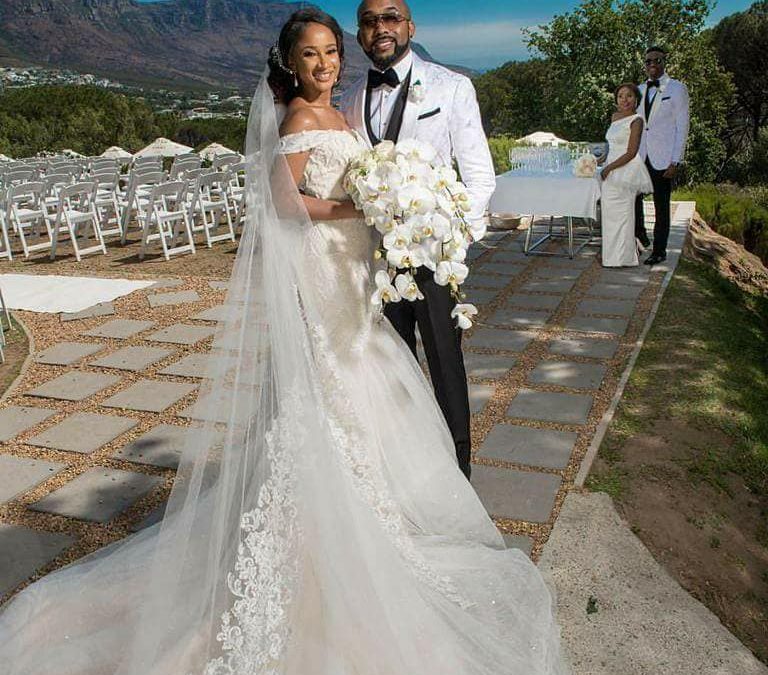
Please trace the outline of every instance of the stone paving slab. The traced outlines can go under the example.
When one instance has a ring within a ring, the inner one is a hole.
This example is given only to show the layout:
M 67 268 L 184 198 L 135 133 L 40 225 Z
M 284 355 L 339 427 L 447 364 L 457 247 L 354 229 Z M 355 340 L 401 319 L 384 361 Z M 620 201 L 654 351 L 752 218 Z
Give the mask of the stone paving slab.
M 503 534 L 503 538 L 506 544 L 508 549 L 518 549 L 524 552 L 529 557 L 530 557 L 533 545 L 533 540 L 529 537 L 525 535 L 519 535 Z
M 491 301 L 499 294 L 500 290 L 477 289 L 473 288 L 471 289 L 466 289 L 467 293 L 467 297 L 466 302 L 478 304 L 485 304 Z
M 535 384 L 545 384 L 584 389 L 598 389 L 607 370 L 606 365 L 593 363 L 579 363 L 568 361 L 553 361 L 547 360 L 539 363 L 529 374 L 528 381 Z
M 507 413 L 509 417 L 569 424 L 585 424 L 592 406 L 593 400 L 592 395 L 535 391 L 530 389 L 522 388 L 508 406 Z
M 25 457 L 17 457 L 5 454 L 0 454 L 0 503 L 8 501 L 53 476 L 66 466 L 65 464 L 51 462 Z
M 31 391 L 25 393 L 30 396 L 73 401 L 81 401 L 106 388 L 118 383 L 120 378 L 112 375 L 79 371 L 70 371 L 52 380 L 46 382 Z
M 561 257 L 547 256 L 541 258 L 544 266 L 551 267 L 557 267 L 565 269 L 585 269 L 590 267 L 593 263 L 595 259 L 594 255 L 582 255 L 580 254 L 571 259 L 566 256 Z
M 602 270 L 599 276 L 599 283 L 646 285 L 650 279 L 649 272 L 646 267 L 644 271 L 639 269 Z
M 101 522 L 107 522 L 116 516 L 153 488 L 163 482 L 161 477 L 108 468 L 100 467 L 90 469 L 28 507 L 33 510 L 61 515 L 82 520 Z
M 156 347 L 134 346 L 122 347 L 116 351 L 90 363 L 92 366 L 138 372 L 144 370 L 152 364 L 157 362 L 173 354 L 174 350 L 165 349 Z
M 164 424 L 157 426 L 114 453 L 114 457 L 132 462 L 176 469 L 186 441 L 190 432 L 190 428 Z
M 104 401 L 101 405 L 113 408 L 123 408 L 131 410 L 151 412 L 162 412 L 182 398 L 195 390 L 197 385 L 151 380 L 142 380 Z
M 71 365 L 86 357 L 104 349 L 105 345 L 101 344 L 72 342 L 61 342 L 41 352 L 35 356 L 35 362 L 50 365 Z
M 156 290 L 168 288 L 175 288 L 184 285 L 185 281 L 182 279 L 172 278 L 167 279 L 163 279 L 159 280 L 152 285 L 149 289 Z
M 619 343 L 614 340 L 605 340 L 590 338 L 558 338 L 550 342 L 549 349 L 550 353 L 572 356 L 580 356 L 592 358 L 608 359 L 612 357 L 619 347 Z
M 197 343 L 212 336 L 216 331 L 215 327 L 209 326 L 200 326 L 181 324 L 175 324 L 150 334 L 145 337 L 146 340 L 185 345 L 192 345 Z
M 625 333 L 629 323 L 628 319 L 573 316 L 565 325 L 566 329 L 578 331 L 605 333 L 616 335 L 622 335 Z
M 468 388 L 470 413 L 475 414 L 480 413 L 493 395 L 495 390 L 495 386 L 485 384 L 469 383 Z
M 539 311 L 525 310 L 513 308 L 509 309 L 499 309 L 488 318 L 487 323 L 502 326 L 518 326 L 536 328 L 544 326 L 551 316 L 551 312 L 547 311 Z
M 137 334 L 154 326 L 156 322 L 127 319 L 114 319 L 88 331 L 82 334 L 87 336 L 123 339 L 129 338 Z
M 555 293 L 563 295 L 571 290 L 575 284 L 575 280 L 563 279 L 532 279 L 519 288 L 520 291 L 525 293 L 530 291 L 539 292 Z
M 563 469 L 567 467 L 577 438 L 577 433 L 551 430 L 507 424 L 497 424 L 492 429 L 478 450 L 478 456 L 492 458 L 515 463 L 554 469 Z
M 513 351 L 522 351 L 533 339 L 535 334 L 528 331 L 518 331 L 485 327 L 481 327 L 476 329 L 472 336 L 467 342 L 467 346 L 478 348 L 486 348 Z
M 35 573 L 38 569 L 52 560 L 66 548 L 77 540 L 72 536 L 60 533 L 51 533 L 15 525 L 0 524 L 0 549 L 3 553 L 3 563 L 0 567 L 0 596 L 10 591 Z
M 148 295 L 148 300 L 151 307 L 174 305 L 197 302 L 201 300 L 197 292 L 192 290 L 182 291 Z
M 481 465 L 473 465 L 471 482 L 484 506 L 490 515 L 537 523 L 546 522 L 554 505 L 556 495 L 561 483 L 561 478 L 555 475 L 535 472 L 525 472 L 513 469 L 498 468 Z
M 159 371 L 160 374 L 203 379 L 206 375 L 211 357 L 208 353 L 196 353 L 189 354 Z M 219 359 L 226 358 L 220 356 Z
M 167 504 L 163 503 L 152 511 L 142 520 L 129 528 L 133 533 L 152 526 L 162 521 L 166 510 Z
M 605 314 L 625 316 L 629 317 L 633 315 L 636 305 L 636 301 L 632 300 L 614 299 L 584 299 L 576 306 L 576 312 L 580 314 Z
M 72 414 L 56 425 L 35 436 L 28 441 L 30 445 L 81 453 L 90 453 L 110 442 L 136 425 L 138 421 L 130 418 L 111 415 L 102 415 L 94 413 L 81 412 Z
M 507 297 L 505 307 L 520 307 L 528 309 L 537 309 L 552 310 L 558 307 L 562 301 L 562 298 L 558 296 L 544 295 L 514 294 Z
M 112 302 L 104 302 L 77 312 L 67 313 L 60 313 L 60 321 L 68 321 L 114 315 L 115 313 L 115 309 Z
M 193 315 L 189 318 L 196 320 L 199 320 L 221 322 L 225 321 L 234 314 L 234 307 L 223 305 L 218 305 Z
M 637 299 L 644 289 L 644 286 L 635 284 L 624 285 L 620 284 L 596 283 L 587 291 L 586 295 L 592 297 L 603 297 L 625 299 Z
M 467 277 L 466 284 L 466 288 L 475 288 L 479 287 L 486 288 L 502 289 L 510 284 L 510 278 L 502 275 L 498 276 L 494 276 L 482 274 L 471 274 Z
M 521 264 L 528 264 L 532 259 L 524 254 L 521 249 L 517 250 L 509 249 L 498 249 L 492 253 L 492 261 L 497 263 L 502 262 Z
M 497 379 L 504 376 L 515 364 L 517 360 L 516 356 L 511 355 L 484 354 L 469 352 L 465 352 L 463 356 L 464 363 L 467 376 L 486 379 Z
M 55 409 L 24 406 L 10 406 L 0 410 L 0 442 L 6 442 L 20 433 L 37 425 L 57 412 Z
M 220 423 L 229 423 L 229 412 L 221 407 L 217 398 L 211 401 L 211 395 L 208 394 L 181 411 L 178 416 L 188 419 L 200 421 L 208 421 Z
M 580 277 L 584 270 L 582 269 L 572 269 L 547 266 L 539 266 L 533 270 L 532 276 L 539 278 L 561 280 L 574 280 Z
M 483 274 L 491 273 L 494 274 L 499 274 L 507 276 L 516 276 L 526 269 L 526 264 L 519 264 L 503 261 L 486 261 L 479 264 L 477 268 L 471 271 L 470 276 L 471 277 L 472 273 Z
M 207 283 L 212 289 L 217 290 L 228 290 L 229 282 L 227 281 L 212 280 Z

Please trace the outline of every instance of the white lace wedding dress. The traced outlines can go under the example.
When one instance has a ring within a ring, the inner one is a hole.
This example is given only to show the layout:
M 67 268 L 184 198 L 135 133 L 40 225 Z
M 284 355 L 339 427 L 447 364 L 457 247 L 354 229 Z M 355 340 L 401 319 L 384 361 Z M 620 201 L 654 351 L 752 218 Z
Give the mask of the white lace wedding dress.
M 266 367 L 212 386 L 208 396 L 234 390 L 224 409 L 230 420 L 226 441 L 201 443 L 179 470 L 178 491 L 160 532 L 154 527 L 92 561 L 61 570 L 23 591 L 0 618 L 0 660 L 13 675 L 187 675 L 549 675 L 565 673 L 550 595 L 535 565 L 519 550 L 509 549 L 456 464 L 452 440 L 427 381 L 404 343 L 370 306 L 373 230 L 358 220 L 307 223 L 288 199 L 287 168 L 250 174 L 255 185 L 272 184 L 252 213 L 255 240 L 251 260 L 241 250 L 229 302 L 240 314 L 227 330 L 227 350 L 240 343 L 240 362 Z M 250 156 L 309 151 L 302 191 L 323 198 L 344 198 L 341 182 L 348 160 L 360 151 L 360 139 L 350 132 L 315 131 L 287 136 L 273 149 L 264 143 Z M 262 230 L 277 211 L 281 229 Z M 242 347 L 257 333 L 269 344 L 258 342 Z M 252 286 L 259 286 L 259 298 L 250 300 Z M 272 305 L 292 308 L 278 314 Z

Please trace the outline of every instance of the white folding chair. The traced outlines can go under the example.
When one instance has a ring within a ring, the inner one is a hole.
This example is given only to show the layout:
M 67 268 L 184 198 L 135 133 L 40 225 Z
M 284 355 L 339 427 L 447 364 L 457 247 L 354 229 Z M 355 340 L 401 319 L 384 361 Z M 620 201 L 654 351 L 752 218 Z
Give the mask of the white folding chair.
M 131 216 L 135 214 L 138 221 L 138 216 L 146 211 L 146 206 L 151 188 L 166 181 L 166 176 L 164 172 L 153 169 L 147 170 L 135 169 L 130 176 L 124 200 L 120 200 L 121 216 L 121 244 L 126 243 L 131 221 Z
M 154 186 L 150 193 L 145 211 L 137 216 L 142 228 L 142 240 L 139 258 L 143 259 L 150 242 L 160 240 L 166 262 L 173 255 L 188 252 L 195 254 L 195 246 L 186 203 L 187 185 L 186 181 L 173 181 Z M 185 244 L 177 245 L 178 238 L 183 235 L 186 240 Z
M 55 259 L 59 234 L 65 227 L 68 232 L 78 263 L 83 255 L 100 252 L 106 256 L 106 249 L 104 243 L 95 202 L 96 196 L 96 183 L 92 181 L 87 181 L 68 186 L 62 189 L 59 194 L 59 202 L 54 227 L 50 258 Z M 78 243 L 78 228 L 86 228 L 90 227 L 95 243 L 82 249 Z
M 199 169 L 201 167 L 202 161 L 199 156 L 189 156 L 183 159 L 176 158 L 170 170 L 170 180 L 174 181 L 179 179 L 186 171 Z
M 216 171 L 227 169 L 230 165 L 242 162 L 242 157 L 236 153 L 223 153 L 215 156 L 212 163 L 212 168 Z
M 235 228 L 241 227 L 244 223 L 245 207 L 246 203 L 245 196 L 246 170 L 246 166 L 245 162 L 237 162 L 239 163 L 228 165 L 228 170 L 230 177 L 229 182 L 230 198 L 230 202 L 233 208 L 233 213 L 232 218 Z
M 95 203 L 100 222 L 102 236 L 118 235 L 122 236 L 121 210 L 118 199 L 119 191 L 119 172 L 114 168 L 110 171 L 93 172 L 90 179 L 96 183 L 96 190 Z
M 218 241 L 228 240 L 235 241 L 235 237 L 231 215 L 230 216 L 231 206 L 229 190 L 229 174 L 223 171 L 199 175 L 192 195 L 191 216 L 193 231 L 203 231 L 206 239 L 206 245 L 210 248 L 212 244 Z M 214 233 L 219 227 L 224 227 L 224 232 L 219 234 Z M 195 222 L 198 215 L 200 219 L 200 225 Z M 222 216 L 227 223 L 221 225 Z
M 8 188 L 0 187 L 0 258 L 6 258 L 12 261 L 12 251 L 10 245 L 8 221 L 8 211 L 6 197 Z
M 6 195 L 7 212 L 14 231 L 19 235 L 25 259 L 29 257 L 30 253 L 42 250 L 50 250 L 52 243 L 52 232 L 49 220 L 49 214 L 45 202 L 46 184 L 42 181 L 19 184 L 9 188 Z M 33 236 L 37 243 L 29 243 L 28 236 Z

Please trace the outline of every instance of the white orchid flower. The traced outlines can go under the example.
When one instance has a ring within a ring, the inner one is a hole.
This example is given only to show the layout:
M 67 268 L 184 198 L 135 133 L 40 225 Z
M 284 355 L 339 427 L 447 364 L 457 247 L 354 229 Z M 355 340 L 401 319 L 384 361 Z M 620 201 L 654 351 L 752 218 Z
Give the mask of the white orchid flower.
M 395 150 L 396 154 L 407 158 L 425 162 L 430 162 L 434 159 L 436 152 L 432 146 L 426 143 L 413 139 L 406 139 L 397 143 Z
M 434 273 L 436 270 L 437 264 L 441 257 L 442 242 L 431 237 L 420 242 L 418 246 L 420 250 L 420 255 L 424 260 L 423 265 Z
M 441 261 L 437 266 L 435 273 L 435 280 L 437 284 L 442 286 L 449 285 L 456 287 L 464 282 L 468 274 L 468 267 L 464 264 L 459 262 Z
M 453 238 L 443 244 L 442 249 L 443 257 L 450 262 L 464 263 L 467 255 L 467 247 L 461 239 Z
M 371 298 L 371 304 L 377 307 L 382 307 L 384 303 L 399 302 L 401 298 L 399 293 L 396 288 L 392 285 L 388 272 L 384 270 L 379 270 L 374 277 L 376 288 Z
M 436 205 L 435 198 L 432 192 L 421 186 L 414 184 L 409 184 L 398 191 L 397 198 L 397 205 L 405 212 L 425 214 L 434 211 Z
M 418 300 L 425 299 L 411 273 L 402 273 L 395 276 L 394 284 L 401 297 L 412 302 Z
M 377 160 L 390 160 L 394 159 L 395 153 L 395 143 L 388 140 L 383 140 L 371 151 L 373 156 Z
M 471 328 L 473 324 L 471 317 L 476 315 L 478 312 L 477 308 L 472 304 L 467 303 L 465 304 L 457 304 L 453 309 L 451 313 L 451 318 L 456 318 L 458 327 L 464 330 Z
M 386 249 L 407 249 L 411 243 L 413 234 L 413 228 L 407 223 L 399 223 L 383 237 L 383 244 Z
M 427 262 L 427 258 L 425 253 L 419 246 L 403 249 L 391 249 L 387 250 L 387 262 L 392 266 L 398 268 L 419 268 Z

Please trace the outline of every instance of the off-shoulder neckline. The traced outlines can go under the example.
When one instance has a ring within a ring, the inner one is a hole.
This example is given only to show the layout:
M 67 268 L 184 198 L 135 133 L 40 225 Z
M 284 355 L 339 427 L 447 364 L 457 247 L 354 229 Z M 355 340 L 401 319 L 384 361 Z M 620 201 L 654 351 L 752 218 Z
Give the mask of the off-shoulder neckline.
M 311 130 L 304 130 L 297 132 L 290 133 L 280 137 L 281 141 L 295 137 L 312 134 L 324 134 L 328 133 L 333 134 L 335 133 L 349 135 L 356 138 L 358 135 L 356 131 L 351 129 L 313 129 Z

